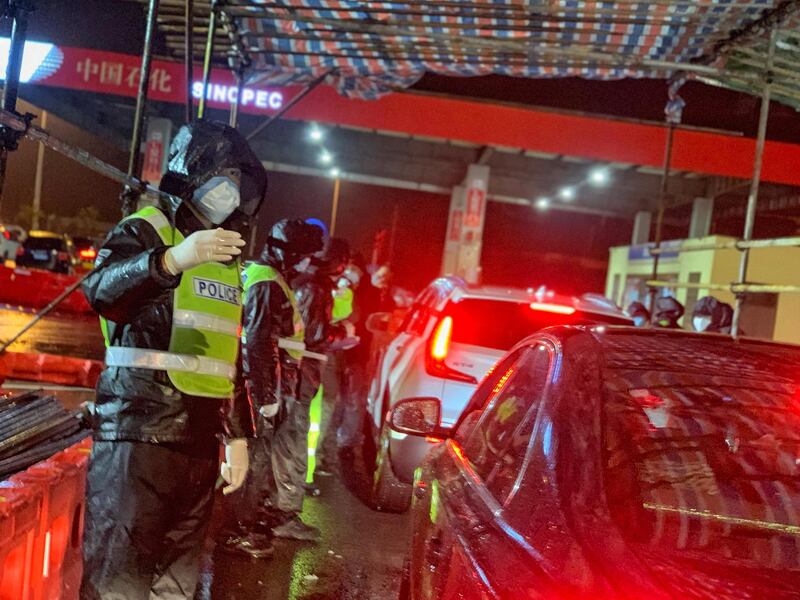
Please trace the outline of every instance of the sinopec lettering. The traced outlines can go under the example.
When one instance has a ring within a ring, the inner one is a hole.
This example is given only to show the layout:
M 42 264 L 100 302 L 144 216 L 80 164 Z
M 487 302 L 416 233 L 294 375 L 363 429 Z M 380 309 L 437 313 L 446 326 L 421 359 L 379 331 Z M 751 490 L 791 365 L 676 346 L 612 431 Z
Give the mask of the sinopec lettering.
M 249 88 L 245 88 L 242 93 L 242 106 L 250 106 L 252 105 L 265 110 L 279 110 L 283 105 L 284 99 L 282 93 L 277 91 L 259 90 Z M 237 86 L 209 83 L 206 93 L 206 99 L 212 102 L 216 102 L 228 104 L 235 103 L 238 96 L 238 90 Z M 192 88 L 192 96 L 199 100 L 202 96 L 203 87 L 202 82 L 194 82 Z

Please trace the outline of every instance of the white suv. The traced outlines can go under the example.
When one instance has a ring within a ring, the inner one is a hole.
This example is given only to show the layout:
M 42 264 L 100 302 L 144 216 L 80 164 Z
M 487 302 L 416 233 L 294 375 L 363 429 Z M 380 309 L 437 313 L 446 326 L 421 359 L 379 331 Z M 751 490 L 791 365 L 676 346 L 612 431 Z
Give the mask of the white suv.
M 441 400 L 443 427 L 451 426 L 456 422 L 478 383 L 507 351 L 520 340 L 545 327 L 569 324 L 598 324 L 631 325 L 631 321 L 616 305 L 599 295 L 589 294 L 579 297 L 560 296 L 541 288 L 537 290 L 493 287 L 470 287 L 459 278 L 438 278 L 417 297 L 395 337 L 381 353 L 368 392 L 368 420 L 372 435 L 367 437 L 367 450 L 374 450 L 375 458 L 373 501 L 378 510 L 401 512 L 408 508 L 414 471 L 435 439 L 427 440 L 392 431 L 385 422 L 386 413 L 400 400 L 412 397 L 434 397 Z

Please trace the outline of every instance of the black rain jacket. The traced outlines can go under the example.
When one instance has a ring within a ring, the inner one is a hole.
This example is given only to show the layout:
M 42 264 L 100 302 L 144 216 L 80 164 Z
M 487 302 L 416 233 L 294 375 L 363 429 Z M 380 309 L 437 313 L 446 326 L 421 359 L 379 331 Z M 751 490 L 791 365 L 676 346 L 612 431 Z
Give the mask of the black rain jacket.
M 254 431 L 253 411 L 246 395 L 240 369 L 233 399 L 216 400 L 185 395 L 174 388 L 165 371 L 107 366 L 99 378 L 94 416 L 94 437 L 99 440 L 126 440 L 143 442 L 212 445 L 217 434 L 223 433 L 230 438 L 252 437 Z M 172 326 L 173 290 L 180 284 L 181 276 L 171 276 L 161 268 L 161 259 L 167 248 L 154 228 L 143 219 L 130 219 L 120 223 L 111 231 L 99 253 L 95 268 L 83 284 L 83 291 L 94 310 L 108 320 L 108 332 L 111 345 L 168 351 Z M 185 207 L 173 208 L 177 222 L 186 224 L 178 227 L 185 236 L 200 228 Z
M 243 327 L 246 341 L 243 345 L 243 368 L 251 401 L 257 409 L 262 406 L 279 402 L 281 398 L 281 389 L 293 395 L 297 393 L 298 368 L 296 361 L 277 348 L 279 338 L 290 338 L 294 332 L 294 312 L 291 302 L 279 284 L 274 281 L 258 282 L 249 288 L 244 306 Z M 255 263 L 270 266 L 280 272 L 279 265 L 265 254 Z
M 94 423 L 95 438 L 99 440 L 124 440 L 181 445 L 185 448 L 217 452 L 217 434 L 223 433 L 230 438 L 251 437 L 254 433 L 254 412 L 248 400 L 240 368 L 232 399 L 199 398 L 183 394 L 172 385 L 165 371 L 142 369 L 106 367 L 98 382 Z M 143 219 L 130 219 L 121 222 L 111 231 L 98 255 L 96 266 L 83 284 L 83 291 L 94 310 L 107 319 L 111 345 L 168 351 L 172 328 L 173 290 L 180 284 L 181 276 L 172 276 L 161 269 L 162 258 L 167 249 L 155 229 Z M 171 144 L 168 170 L 161 182 L 161 189 L 174 196 L 161 207 L 167 217 L 185 236 L 204 228 L 186 204 L 192 202 L 195 190 L 223 168 L 240 169 L 240 206 L 222 227 L 229 229 L 243 229 L 248 219 L 257 213 L 266 195 L 267 179 L 265 170 L 240 133 L 224 124 L 201 120 L 182 127 Z
M 328 275 L 320 274 L 302 274 L 291 283 L 296 295 L 298 306 L 305 326 L 304 341 L 308 351 L 324 354 L 328 352 L 330 344 L 346 337 L 346 331 L 343 325 L 332 323 L 333 295 L 333 283 Z M 313 395 L 320 386 L 323 368 L 323 362 L 313 358 L 304 358 L 301 364 L 302 389 Z

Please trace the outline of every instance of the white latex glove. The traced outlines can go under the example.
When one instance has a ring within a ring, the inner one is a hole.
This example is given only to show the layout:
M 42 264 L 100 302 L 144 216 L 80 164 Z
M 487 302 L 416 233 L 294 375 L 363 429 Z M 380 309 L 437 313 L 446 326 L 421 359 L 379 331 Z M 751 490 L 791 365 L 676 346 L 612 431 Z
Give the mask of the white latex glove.
M 279 402 L 274 402 L 276 403 L 264 405 L 258 410 L 262 417 L 269 419 L 274 417 L 278 413 L 279 409 Z
M 241 248 L 247 244 L 238 232 L 215 228 L 217 229 L 199 231 L 189 235 L 182 243 L 168 249 L 164 256 L 164 267 L 171 275 L 177 275 L 208 262 L 226 262 L 241 254 Z
M 223 494 L 227 495 L 241 488 L 246 478 L 249 466 L 249 458 L 246 439 L 231 439 L 226 442 L 225 447 L 225 462 L 221 464 L 220 472 L 222 477 L 228 485 L 223 488 Z

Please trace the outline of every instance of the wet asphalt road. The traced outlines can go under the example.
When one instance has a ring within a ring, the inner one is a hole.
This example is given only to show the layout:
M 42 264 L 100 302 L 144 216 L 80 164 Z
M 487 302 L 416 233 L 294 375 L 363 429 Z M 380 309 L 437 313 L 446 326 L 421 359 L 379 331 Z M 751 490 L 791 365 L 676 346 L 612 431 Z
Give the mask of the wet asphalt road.
M 263 561 L 242 559 L 220 552 L 214 552 L 210 540 L 203 570 L 201 589 L 195 600 L 395 600 L 398 596 L 401 574 L 407 547 L 409 515 L 397 515 L 374 512 L 362 500 L 369 481 L 366 477 L 359 458 L 341 469 L 347 476 L 320 477 L 321 497 L 306 498 L 302 517 L 305 522 L 320 528 L 323 536 L 319 544 L 275 540 L 275 556 Z
M 322 535 L 320 543 L 314 544 L 276 540 L 274 557 L 261 561 L 243 559 L 214 551 L 214 524 L 206 546 L 201 583 L 196 600 L 394 600 L 398 594 L 402 567 L 407 547 L 409 516 L 379 513 L 368 507 L 369 476 L 358 453 L 354 458 L 342 458 L 341 475 L 317 478 L 323 494 L 319 497 L 306 497 L 302 518 L 308 523 L 320 528 Z M 98 359 L 102 358 L 103 343 L 96 317 L 55 316 L 44 320 L 11 347 L 11 351 L 38 352 Z M 6 340 L 30 320 L 33 313 L 0 306 L 0 340 Z M 78 400 L 64 394 L 64 404 L 76 405 Z M 216 522 L 221 503 L 217 501 Z
M 82 316 L 63 314 L 50 317 L 46 317 L 17 342 L 8 349 L 15 352 L 38 352 L 84 358 L 103 359 L 103 341 L 97 316 Z M 9 339 L 25 326 L 35 316 L 35 311 L 16 310 L 0 304 L 0 342 Z

